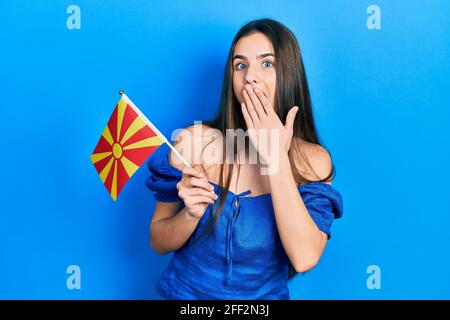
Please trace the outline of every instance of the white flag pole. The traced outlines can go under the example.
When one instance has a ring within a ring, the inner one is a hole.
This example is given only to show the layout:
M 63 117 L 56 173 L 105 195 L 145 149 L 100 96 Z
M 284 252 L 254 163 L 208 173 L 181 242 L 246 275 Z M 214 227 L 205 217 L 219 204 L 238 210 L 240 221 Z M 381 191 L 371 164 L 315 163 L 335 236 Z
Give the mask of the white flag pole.
M 121 91 L 119 92 L 124 99 L 134 110 L 144 121 L 162 140 L 164 144 L 165 142 L 171 149 L 183 162 L 186 166 L 191 167 L 190 165 L 181 155 L 167 139 L 148 119 L 136 106 L 126 95 L 123 90 L 119 90 Z

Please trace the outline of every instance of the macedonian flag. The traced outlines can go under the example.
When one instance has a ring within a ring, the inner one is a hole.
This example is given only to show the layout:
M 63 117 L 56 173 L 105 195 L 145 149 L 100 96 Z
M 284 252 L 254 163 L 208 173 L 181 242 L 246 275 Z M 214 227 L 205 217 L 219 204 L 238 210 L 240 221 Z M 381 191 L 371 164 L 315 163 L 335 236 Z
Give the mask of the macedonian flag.
M 113 199 L 115 201 L 126 183 L 130 178 L 153 152 L 163 143 L 168 141 L 134 104 L 121 91 L 122 95 L 113 112 L 91 156 L 91 161 L 95 167 L 103 183 Z

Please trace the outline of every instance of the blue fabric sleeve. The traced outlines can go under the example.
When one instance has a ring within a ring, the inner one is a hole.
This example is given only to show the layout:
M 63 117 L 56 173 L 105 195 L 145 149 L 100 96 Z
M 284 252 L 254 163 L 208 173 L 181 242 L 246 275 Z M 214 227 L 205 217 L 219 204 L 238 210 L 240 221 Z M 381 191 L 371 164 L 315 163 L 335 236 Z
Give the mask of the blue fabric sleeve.
M 150 175 L 146 182 L 146 187 L 152 191 L 155 199 L 162 202 L 174 202 L 181 201 L 178 195 L 178 191 L 176 185 L 181 179 L 182 175 L 181 171 L 170 164 L 168 160 L 168 157 L 170 149 L 164 143 L 151 155 L 147 163 L 147 167 L 150 172 Z
M 340 193 L 333 187 L 329 184 L 321 182 L 311 182 L 300 186 L 300 193 L 307 209 L 310 215 L 320 230 L 327 234 L 329 240 L 332 236 L 330 231 L 333 220 L 341 217 L 343 213 L 343 199 Z

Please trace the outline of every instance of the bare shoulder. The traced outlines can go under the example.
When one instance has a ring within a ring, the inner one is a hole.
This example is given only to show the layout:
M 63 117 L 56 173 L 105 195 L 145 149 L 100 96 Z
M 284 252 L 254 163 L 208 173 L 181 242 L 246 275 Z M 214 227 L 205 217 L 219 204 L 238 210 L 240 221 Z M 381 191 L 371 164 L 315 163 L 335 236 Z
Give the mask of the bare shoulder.
M 176 137 L 173 144 L 175 148 L 191 166 L 203 163 L 202 158 L 204 155 L 204 150 L 208 143 L 212 141 L 213 129 L 207 125 L 201 124 L 197 124 L 178 130 L 175 134 Z M 183 161 L 171 150 L 169 159 L 171 164 L 181 170 L 184 166 Z
M 302 154 L 297 154 L 295 158 L 295 163 L 298 169 L 302 175 L 311 180 L 315 181 L 324 179 L 329 176 L 333 168 L 332 161 L 331 157 L 328 151 L 323 146 L 305 141 L 306 140 L 298 139 L 293 140 L 296 145 L 295 151 L 299 150 Z M 331 184 L 331 178 L 325 182 Z

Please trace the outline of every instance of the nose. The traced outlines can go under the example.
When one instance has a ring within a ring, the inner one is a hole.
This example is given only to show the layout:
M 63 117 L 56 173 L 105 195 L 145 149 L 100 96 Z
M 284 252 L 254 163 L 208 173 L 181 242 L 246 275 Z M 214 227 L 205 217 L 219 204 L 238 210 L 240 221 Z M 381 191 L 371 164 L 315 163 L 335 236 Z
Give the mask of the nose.
M 249 67 L 246 72 L 245 77 L 245 83 L 248 84 L 253 84 L 258 83 L 260 82 L 259 78 L 257 74 L 253 68 Z

